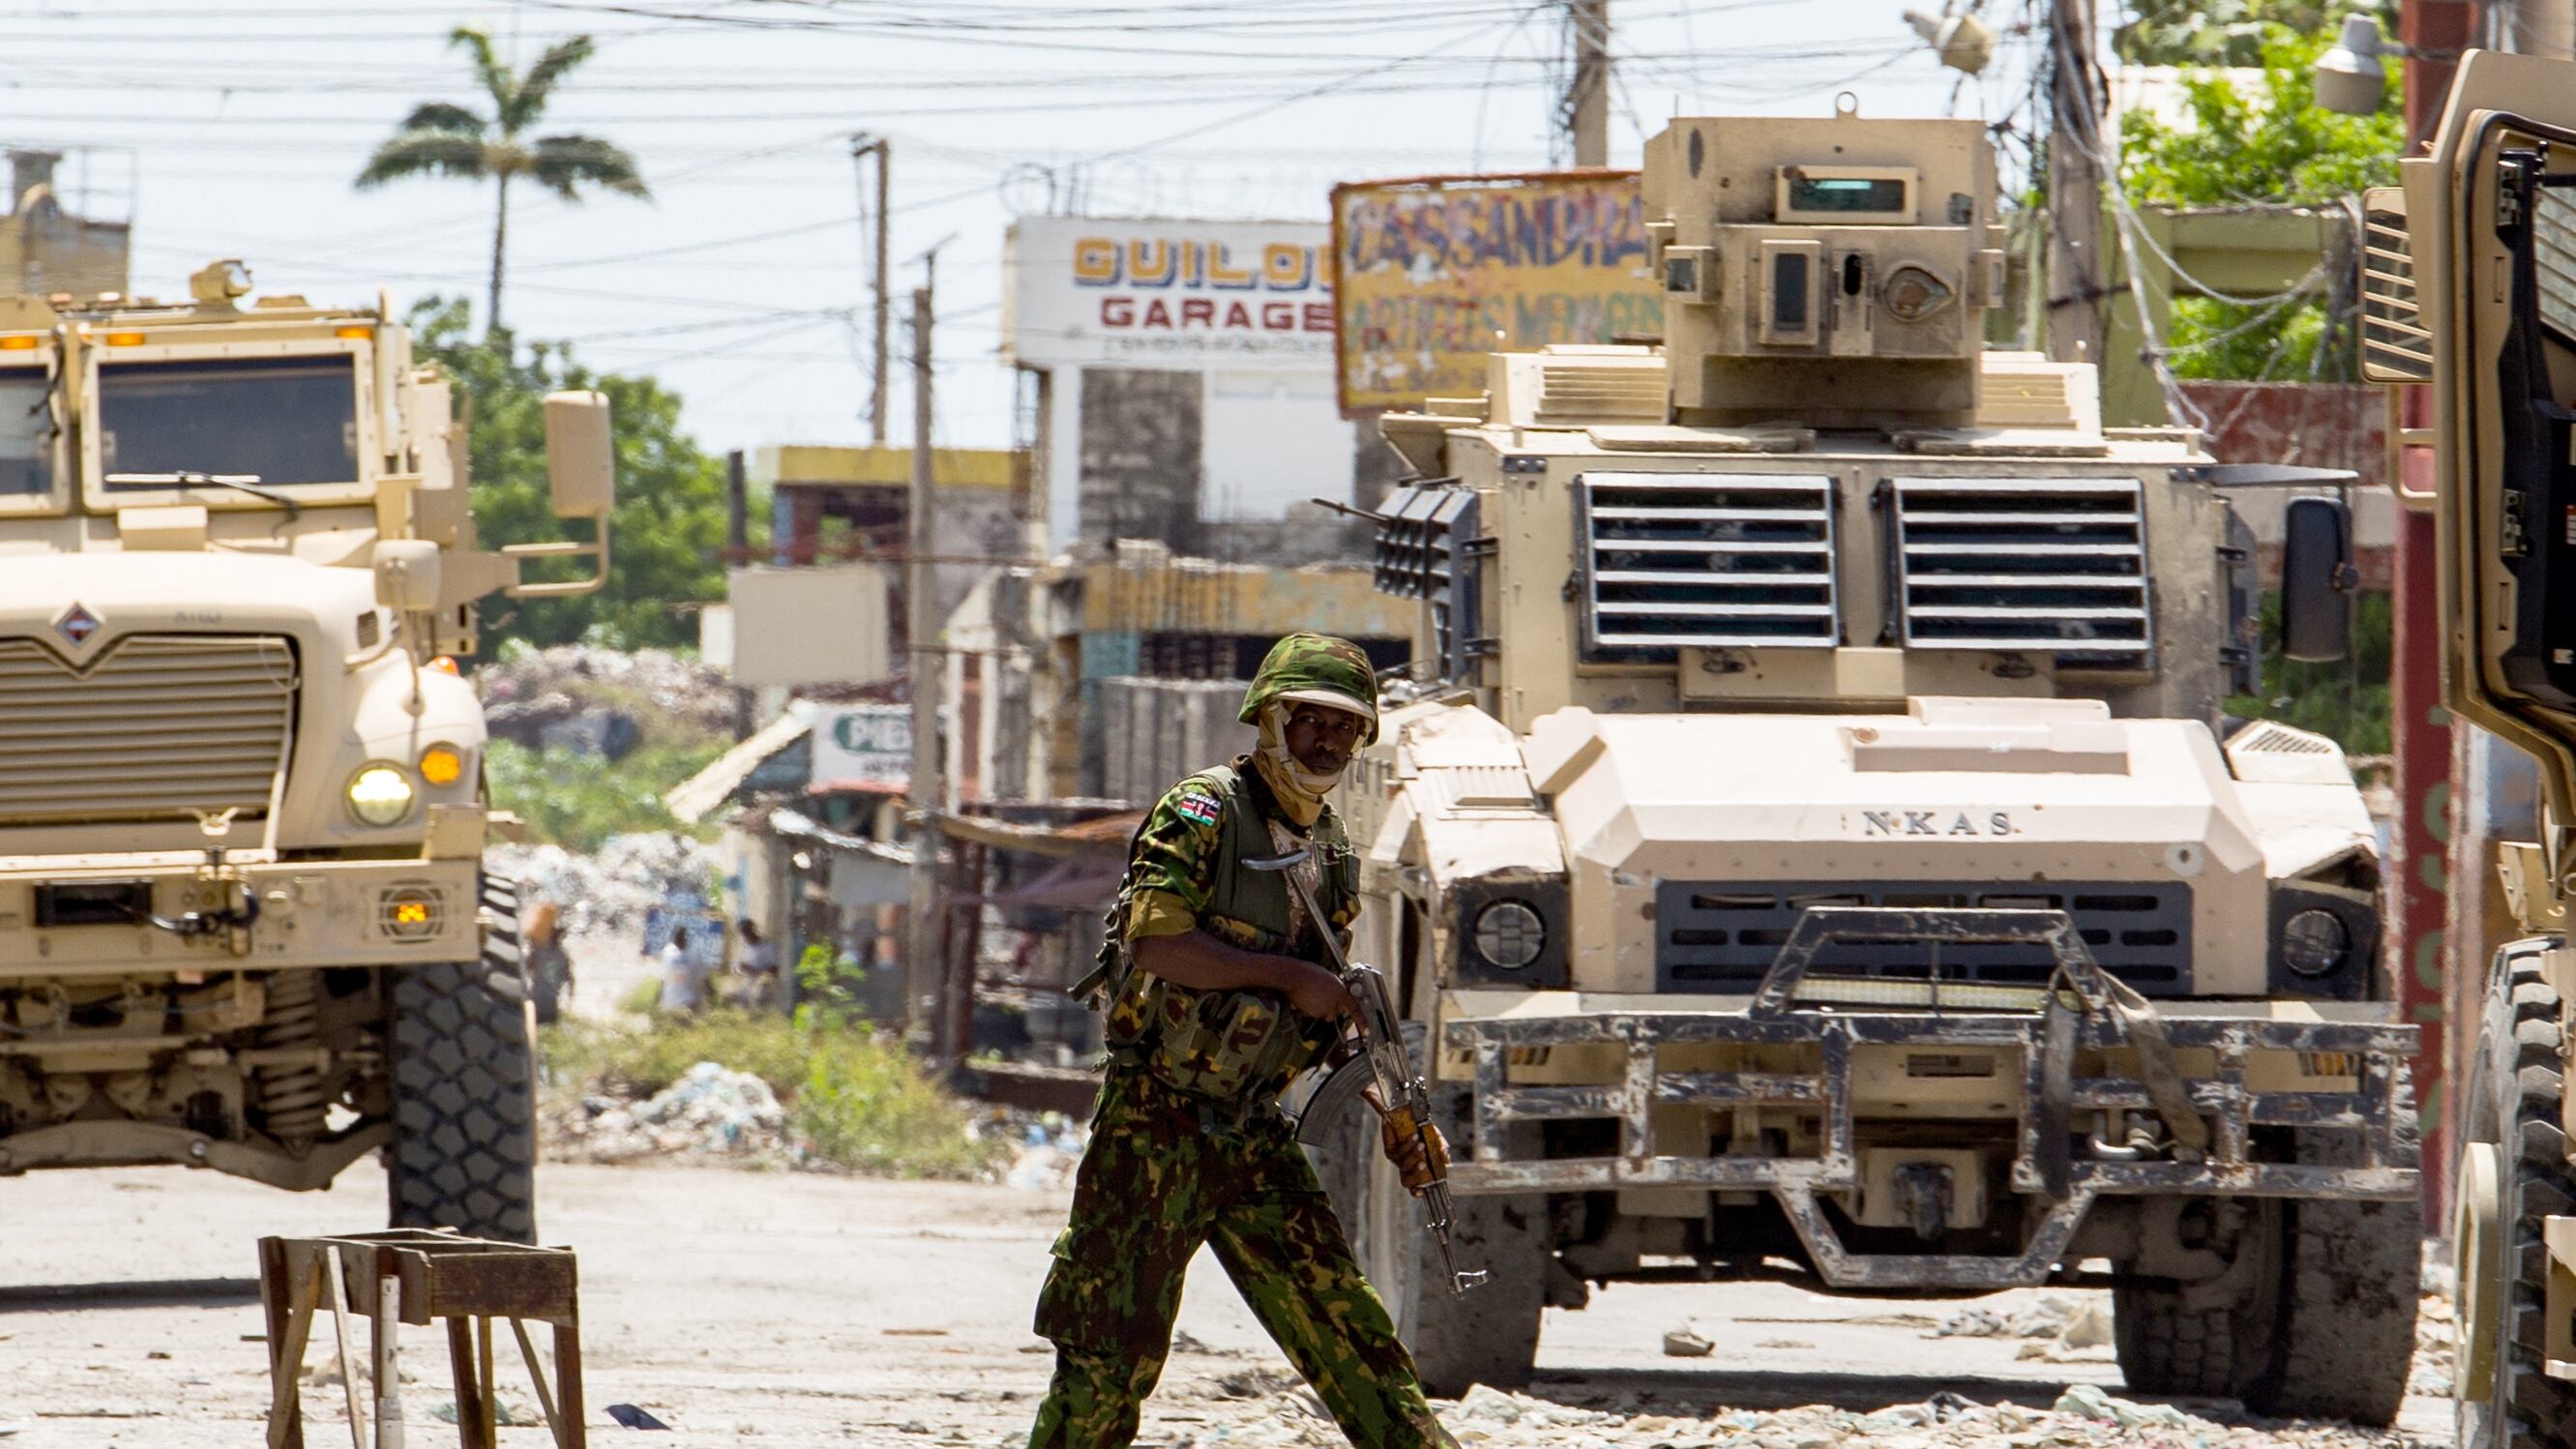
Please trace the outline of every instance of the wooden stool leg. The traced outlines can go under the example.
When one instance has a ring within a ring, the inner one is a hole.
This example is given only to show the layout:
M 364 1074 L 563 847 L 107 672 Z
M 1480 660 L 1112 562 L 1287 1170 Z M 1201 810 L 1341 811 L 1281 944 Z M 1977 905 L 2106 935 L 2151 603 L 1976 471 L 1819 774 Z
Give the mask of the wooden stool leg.
M 577 1325 L 557 1325 L 554 1332 L 555 1364 L 559 1421 L 567 1437 L 563 1439 L 563 1449 L 586 1449 L 585 1406 L 580 1347 Z
M 447 1320 L 452 1374 L 455 1382 L 457 1421 L 460 1432 L 460 1449 L 496 1449 L 484 1426 L 487 1422 L 486 1397 L 489 1389 L 478 1378 L 472 1326 L 467 1318 L 452 1315 Z
M 338 1250 L 330 1250 L 320 1255 L 318 1265 L 325 1278 L 330 1306 L 334 1319 L 338 1369 L 342 1377 L 348 1417 L 348 1423 L 353 1449 L 366 1449 L 367 1426 L 350 1345 L 344 1259 Z
M 313 1286 L 310 1273 L 297 1278 L 282 1239 L 264 1237 L 259 1244 L 263 1306 L 267 1324 L 267 1347 L 273 1381 L 268 1439 L 269 1449 L 305 1449 L 300 1396 L 301 1363 L 312 1310 L 306 1289 Z

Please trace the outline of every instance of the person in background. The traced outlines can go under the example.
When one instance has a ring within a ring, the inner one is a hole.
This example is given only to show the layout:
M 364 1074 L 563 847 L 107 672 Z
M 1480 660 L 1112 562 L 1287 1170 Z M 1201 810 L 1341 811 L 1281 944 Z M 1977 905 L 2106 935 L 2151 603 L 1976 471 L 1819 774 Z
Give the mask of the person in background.
M 736 923 L 741 947 L 735 967 L 748 981 L 749 1004 L 756 1009 L 774 1009 L 782 999 L 779 989 L 779 961 L 776 944 L 764 937 L 753 920 L 745 916 Z
M 687 928 L 676 924 L 658 956 L 661 969 L 661 990 L 658 1005 L 660 1010 L 670 1013 L 695 1013 L 703 1003 L 705 983 L 703 970 L 693 961 L 687 948 Z

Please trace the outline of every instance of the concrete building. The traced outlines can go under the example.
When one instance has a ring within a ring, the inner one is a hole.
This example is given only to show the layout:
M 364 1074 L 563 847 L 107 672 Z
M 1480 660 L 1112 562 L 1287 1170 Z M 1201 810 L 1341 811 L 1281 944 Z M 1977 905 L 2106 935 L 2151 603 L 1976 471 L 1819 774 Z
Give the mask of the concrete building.
M 128 290 L 130 231 L 128 222 L 87 219 L 69 212 L 58 198 L 54 181 L 62 153 L 36 150 L 9 151 L 10 176 L 7 214 L 0 217 L 0 282 L 9 292 L 34 296 L 120 294 Z

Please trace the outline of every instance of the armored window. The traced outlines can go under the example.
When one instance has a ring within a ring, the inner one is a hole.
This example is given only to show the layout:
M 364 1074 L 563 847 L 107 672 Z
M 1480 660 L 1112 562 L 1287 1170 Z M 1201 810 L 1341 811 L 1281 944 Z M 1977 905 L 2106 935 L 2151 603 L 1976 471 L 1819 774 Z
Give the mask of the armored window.
M 323 356 L 105 363 L 100 370 L 101 470 L 110 489 L 147 490 L 169 487 L 168 475 L 190 473 L 243 476 L 264 486 L 346 483 L 359 479 L 356 382 L 353 357 L 335 354 Z
M 0 371 L 0 496 L 45 495 L 52 491 L 55 435 L 46 376 L 41 369 L 21 368 Z
M 1682 646 L 1831 646 L 1839 642 L 1834 566 L 1832 479 L 1822 475 L 1593 472 L 1578 479 L 1583 551 L 1585 658 L 1592 660 L 1670 660 Z

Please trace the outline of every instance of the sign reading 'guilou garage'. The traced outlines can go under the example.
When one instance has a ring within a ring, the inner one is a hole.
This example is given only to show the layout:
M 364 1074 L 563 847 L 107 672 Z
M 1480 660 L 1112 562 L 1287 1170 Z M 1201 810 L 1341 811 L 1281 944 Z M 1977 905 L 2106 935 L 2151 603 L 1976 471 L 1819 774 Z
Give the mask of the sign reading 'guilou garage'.
M 1321 367 L 1331 360 L 1334 322 L 1325 226 L 1319 223 L 1237 222 L 1031 217 L 1013 225 L 1007 244 L 1003 353 L 1020 366 Z

